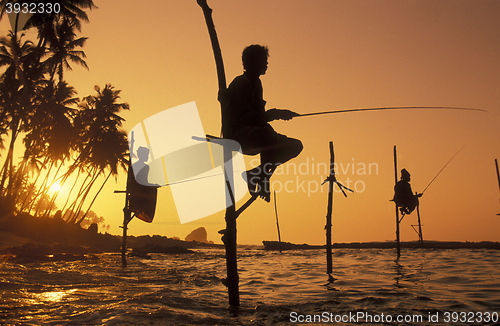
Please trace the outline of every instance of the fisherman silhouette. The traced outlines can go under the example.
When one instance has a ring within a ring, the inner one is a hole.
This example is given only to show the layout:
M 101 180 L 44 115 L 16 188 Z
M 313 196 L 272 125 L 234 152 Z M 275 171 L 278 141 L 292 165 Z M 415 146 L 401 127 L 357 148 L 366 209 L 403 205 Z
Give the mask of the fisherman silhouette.
M 159 187 L 159 184 L 153 184 L 149 183 L 148 177 L 150 168 L 146 162 L 148 161 L 149 157 L 150 150 L 148 148 L 141 146 L 137 150 L 138 161 L 133 164 L 133 168 L 135 179 L 139 184 L 147 186 Z
M 418 204 L 418 198 L 422 196 L 422 194 L 414 194 L 411 187 L 410 182 L 411 178 L 410 173 L 405 169 L 401 169 L 401 178 L 396 184 L 394 188 L 395 193 L 392 200 L 396 203 L 397 207 L 400 207 L 400 211 L 403 216 L 410 214 L 415 209 Z
M 149 168 L 147 163 L 149 156 L 149 149 L 141 146 L 137 151 L 138 161 L 133 164 L 131 169 L 129 169 L 128 184 L 128 188 L 130 193 L 129 206 L 130 210 L 135 213 L 136 217 L 148 223 L 152 222 L 155 212 L 157 197 L 157 192 L 158 184 L 153 184 L 148 182 Z
M 241 146 L 243 154 L 250 155 L 260 154 L 260 165 L 246 172 L 249 189 L 252 195 L 258 195 L 266 201 L 270 202 L 270 179 L 276 167 L 299 155 L 303 148 L 302 141 L 277 133 L 268 122 L 276 120 L 288 120 L 300 115 L 292 111 L 274 108 L 265 111 L 266 102 L 263 98 L 263 89 L 260 76 L 265 74 L 268 66 L 269 51 L 267 47 L 255 44 L 245 48 L 242 54 L 242 61 L 244 69 L 244 73 L 234 79 L 226 90 L 221 92 L 222 114 L 222 128 L 224 138 L 236 140 Z

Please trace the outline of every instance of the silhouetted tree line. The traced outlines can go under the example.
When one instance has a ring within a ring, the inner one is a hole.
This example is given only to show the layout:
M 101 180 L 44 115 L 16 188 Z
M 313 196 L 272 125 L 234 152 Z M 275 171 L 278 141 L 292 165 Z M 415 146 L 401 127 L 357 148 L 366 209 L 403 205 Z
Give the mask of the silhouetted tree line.
M 58 184 L 65 188 L 66 202 L 60 209 L 62 218 L 70 223 L 79 224 L 85 220 L 95 199 L 111 176 L 116 176 L 120 167 L 127 168 L 128 146 L 126 134 L 121 128 L 124 119 L 119 115 L 121 111 L 130 109 L 127 103 L 120 103 L 120 91 L 108 84 L 103 88 L 95 86 L 96 93 L 79 99 L 76 90 L 64 80 L 64 73 L 76 64 L 88 69 L 82 49 L 88 39 L 77 35 L 81 30 L 81 22 L 89 22 L 86 10 L 97 8 L 91 0 L 58 0 L 61 6 L 60 13 L 35 13 L 21 27 L 17 16 L 12 24 L 14 29 L 0 39 L 0 165 L 0 216 L 15 215 L 22 212 L 40 216 L 49 216 L 56 211 L 55 199 L 62 192 L 50 190 L 52 185 Z M 37 31 L 36 43 L 25 39 L 24 30 L 33 29 Z M 8 18 L 5 12 L 7 3 L 27 1 L 0 0 L 1 19 Z

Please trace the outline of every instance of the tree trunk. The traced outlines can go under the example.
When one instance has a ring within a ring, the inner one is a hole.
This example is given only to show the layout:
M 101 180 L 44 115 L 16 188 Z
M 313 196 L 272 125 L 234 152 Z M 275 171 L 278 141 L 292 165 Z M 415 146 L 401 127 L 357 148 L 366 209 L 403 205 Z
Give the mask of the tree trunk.
M 102 190 L 112 174 L 112 171 L 110 171 L 110 172 L 96 194 L 93 198 L 87 209 L 85 213 L 82 217 L 76 224 L 80 224 L 84 219 L 90 210 L 93 204 Z

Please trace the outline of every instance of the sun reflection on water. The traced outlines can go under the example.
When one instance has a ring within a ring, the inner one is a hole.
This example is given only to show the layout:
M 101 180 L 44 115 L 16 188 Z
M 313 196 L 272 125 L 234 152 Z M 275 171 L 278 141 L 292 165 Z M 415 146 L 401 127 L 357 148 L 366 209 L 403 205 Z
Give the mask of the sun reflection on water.
M 41 302 L 57 302 L 61 301 L 68 295 L 73 293 L 78 289 L 68 289 L 70 290 L 58 291 L 52 291 L 40 293 L 38 294 L 34 294 L 35 299 L 36 299 Z

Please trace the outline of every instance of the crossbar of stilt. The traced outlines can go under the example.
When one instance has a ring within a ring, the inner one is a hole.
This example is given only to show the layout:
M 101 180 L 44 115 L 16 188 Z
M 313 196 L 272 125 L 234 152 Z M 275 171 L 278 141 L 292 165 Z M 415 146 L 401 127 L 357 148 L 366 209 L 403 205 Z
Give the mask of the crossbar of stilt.
M 245 210 L 257 199 L 258 195 L 255 194 L 251 196 L 241 207 L 236 210 L 236 218 L 240 216 L 239 215 L 243 213 L 244 209 Z
M 416 224 L 418 225 L 411 225 L 412 228 L 416 233 L 419 237 L 419 241 L 422 248 L 424 247 L 423 240 L 423 236 L 421 232 L 422 230 L 422 225 Z M 418 229 L 416 228 L 417 226 L 418 228 Z

